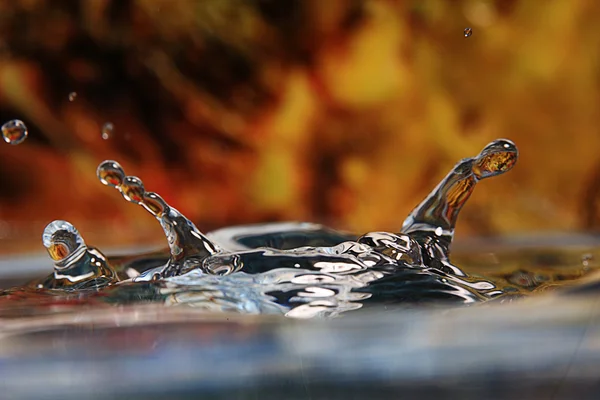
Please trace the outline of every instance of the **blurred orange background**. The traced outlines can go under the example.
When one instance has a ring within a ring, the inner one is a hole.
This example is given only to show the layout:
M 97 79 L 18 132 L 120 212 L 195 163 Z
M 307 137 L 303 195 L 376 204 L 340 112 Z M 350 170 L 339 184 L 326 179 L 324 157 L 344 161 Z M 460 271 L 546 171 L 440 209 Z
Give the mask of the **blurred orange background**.
M 104 158 L 119 161 L 129 175 L 142 177 L 147 190 L 156 191 L 205 231 L 232 224 L 292 220 L 319 222 L 358 233 L 373 230 L 397 231 L 408 214 L 460 158 L 476 155 L 491 140 L 504 136 L 515 141 L 522 154 L 514 170 L 503 176 L 481 182 L 459 218 L 458 236 L 595 230 L 599 225 L 600 165 L 600 3 L 588 0 L 406 1 L 378 0 L 129 0 L 0 0 L 0 122 L 21 118 L 29 128 L 29 138 L 20 146 L 0 145 L 0 254 L 43 250 L 40 237 L 47 222 L 62 218 L 76 225 L 86 241 L 99 247 L 163 243 L 162 230 L 149 214 L 98 182 L 94 170 Z M 102 138 L 102 128 L 108 121 L 115 127 L 107 139 Z M 462 35 L 466 26 L 474 29 L 471 38 Z

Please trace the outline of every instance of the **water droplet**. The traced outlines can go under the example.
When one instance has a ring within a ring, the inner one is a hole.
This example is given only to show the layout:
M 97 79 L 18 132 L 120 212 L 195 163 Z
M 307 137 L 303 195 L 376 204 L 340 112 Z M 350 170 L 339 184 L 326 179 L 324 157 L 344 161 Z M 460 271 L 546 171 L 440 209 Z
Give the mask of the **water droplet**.
M 127 176 L 124 181 L 120 188 L 124 198 L 129 201 L 134 203 L 139 204 L 143 201 L 144 197 L 145 191 L 143 183 L 139 178 L 132 176 Z
M 16 119 L 7 122 L 2 125 L 2 133 L 4 141 L 12 145 L 17 145 L 21 143 L 26 139 L 28 135 L 28 131 L 26 125 L 20 120 Z
M 113 187 L 119 187 L 123 182 L 125 178 L 125 174 L 123 169 L 120 164 L 112 160 L 108 160 L 103 162 L 98 166 L 97 171 L 97 176 L 101 183 L 108 186 Z
M 114 129 L 114 125 L 110 122 L 108 122 L 104 124 L 102 128 L 102 139 L 106 140 L 110 138 L 113 134 Z
M 62 264 L 77 255 L 81 255 L 86 248 L 85 242 L 75 227 L 67 221 L 57 220 L 47 225 L 43 233 L 42 238 L 43 244 L 46 248 L 51 258 L 56 262 Z
M 511 169 L 517 161 L 518 155 L 518 151 L 513 142 L 505 139 L 499 139 L 487 145 L 475 159 L 472 169 L 478 179 L 482 179 L 501 174 Z
M 443 232 L 443 228 L 441 227 L 437 227 L 434 232 L 436 236 L 442 236 Z
M 68 96 L 68 100 L 71 102 L 72 102 L 76 99 L 77 95 L 77 93 L 75 92 L 70 92 Z
M 156 193 L 152 192 L 144 193 L 142 204 L 149 212 L 155 216 L 160 217 L 164 214 L 165 211 L 168 207 L 165 201 Z
M 472 34 L 472 28 L 468 27 L 464 29 L 464 37 L 466 38 L 471 36 Z
M 581 256 L 582 263 L 584 267 L 588 267 L 590 264 L 594 259 L 593 254 L 590 253 L 586 253 Z

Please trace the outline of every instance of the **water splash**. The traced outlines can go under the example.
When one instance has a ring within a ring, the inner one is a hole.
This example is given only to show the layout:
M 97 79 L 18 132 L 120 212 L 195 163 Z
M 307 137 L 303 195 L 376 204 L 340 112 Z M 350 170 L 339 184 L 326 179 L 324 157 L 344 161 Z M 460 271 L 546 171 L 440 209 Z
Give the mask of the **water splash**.
M 3 124 L 1 128 L 4 141 L 12 145 L 17 145 L 22 143 L 26 139 L 28 135 L 28 131 L 26 125 L 20 120 L 16 119 L 7 122 Z
M 54 263 L 54 275 L 35 286 L 39 287 L 57 289 L 73 289 L 92 288 L 97 289 L 118 282 L 117 274 L 108 264 L 104 255 L 96 249 L 87 246 L 83 238 L 74 226 L 68 222 L 60 220 L 56 220 L 47 225 L 42 236 L 42 242 Z
M 107 160 L 98 165 L 97 176 L 102 184 L 116 188 L 127 201 L 140 205 L 159 221 L 167 239 L 169 251 L 166 255 L 151 254 L 116 262 L 113 269 L 99 252 L 87 246 L 75 228 L 64 221 L 56 221 L 48 226 L 42 239 L 55 265 L 55 272 L 40 284 L 45 288 L 64 289 L 91 287 L 102 290 L 101 301 L 116 304 L 145 301 L 160 302 L 170 305 L 184 305 L 213 310 L 253 313 L 275 312 L 296 318 L 308 318 L 316 316 L 332 316 L 373 303 L 455 302 L 463 304 L 482 301 L 502 296 L 505 292 L 489 280 L 471 277 L 449 262 L 449 250 L 459 212 L 480 180 L 499 175 L 511 169 L 519 156 L 513 142 L 501 139 L 488 144 L 477 156 L 460 161 L 422 203 L 407 218 L 400 233 L 370 232 L 360 236 L 345 234 L 310 224 L 273 224 L 256 227 L 232 227 L 203 235 L 194 224 L 155 193 L 146 191 L 142 179 L 128 175 L 116 161 Z
M 423 202 L 416 207 L 404 222 L 401 231 L 412 236 L 423 248 L 426 263 L 462 276 L 459 269 L 449 263 L 449 248 L 452 241 L 458 216 L 462 208 L 474 190 L 477 183 L 481 180 L 502 174 L 512 169 L 518 158 L 518 151 L 514 143 L 505 139 L 498 139 L 489 144 L 475 157 L 461 160 L 426 198 Z
M 145 191 L 143 183 L 139 178 L 126 175 L 122 167 L 115 161 L 108 160 L 103 162 L 98 166 L 97 175 L 102 184 L 118 189 L 126 200 L 142 206 L 159 221 L 166 235 L 171 255 L 168 264 L 157 274 L 153 274 L 153 279 L 186 273 L 195 268 L 202 268 L 203 259 L 220 251 L 219 247 L 213 243 L 197 229 L 195 225 L 177 210 L 169 206 L 157 193 Z

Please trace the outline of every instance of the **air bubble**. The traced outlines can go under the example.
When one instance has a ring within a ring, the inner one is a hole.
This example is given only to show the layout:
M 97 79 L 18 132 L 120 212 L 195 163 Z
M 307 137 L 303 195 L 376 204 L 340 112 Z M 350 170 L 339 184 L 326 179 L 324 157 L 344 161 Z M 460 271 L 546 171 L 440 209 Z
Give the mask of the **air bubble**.
M 26 139 L 28 135 L 28 131 L 26 125 L 20 120 L 16 119 L 7 122 L 2 125 L 2 133 L 4 141 L 12 145 L 17 145 L 21 143 Z
M 473 32 L 472 29 L 473 28 L 468 27 L 464 29 L 464 37 L 467 38 L 471 36 Z
M 114 129 L 114 125 L 110 122 L 108 122 L 104 124 L 102 128 L 102 139 L 106 140 L 112 137 Z

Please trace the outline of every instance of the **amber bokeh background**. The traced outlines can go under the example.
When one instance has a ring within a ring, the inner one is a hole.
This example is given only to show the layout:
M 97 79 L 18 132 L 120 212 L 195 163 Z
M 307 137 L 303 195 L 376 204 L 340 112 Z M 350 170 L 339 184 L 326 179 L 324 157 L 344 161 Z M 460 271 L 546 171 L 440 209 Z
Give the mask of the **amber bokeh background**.
M 410 211 L 460 158 L 475 155 L 489 141 L 502 136 L 514 140 L 522 153 L 516 168 L 507 175 L 480 183 L 460 218 L 458 235 L 485 235 L 593 230 L 600 224 L 596 209 L 600 188 L 600 3 L 588 0 L 407 1 L 299 0 L 80 0 L 0 0 L 0 116 L 3 121 L 19 117 L 29 126 L 29 140 L 18 146 L 0 145 L 0 253 L 41 250 L 40 235 L 48 221 L 65 218 L 77 226 L 88 242 L 101 246 L 161 243 L 163 234 L 156 222 L 142 209 L 122 200 L 117 192 L 99 184 L 94 173 L 99 161 L 117 159 L 130 175 L 141 176 L 147 189 L 156 191 L 205 231 L 226 225 L 283 220 L 308 220 L 354 231 L 396 230 Z M 102 140 L 101 130 L 106 121 L 115 125 L 111 138 Z M 464 27 L 473 27 L 473 36 L 464 38 Z M 78 93 L 74 101 L 69 101 L 69 92 Z

